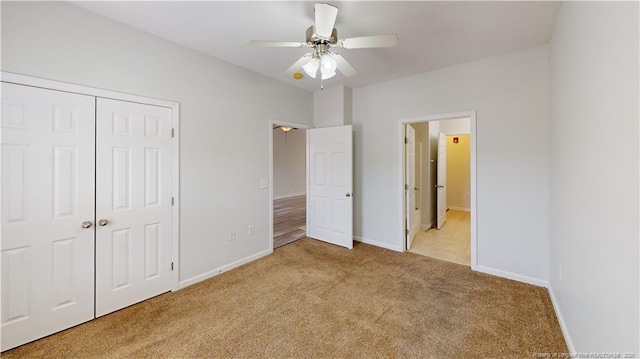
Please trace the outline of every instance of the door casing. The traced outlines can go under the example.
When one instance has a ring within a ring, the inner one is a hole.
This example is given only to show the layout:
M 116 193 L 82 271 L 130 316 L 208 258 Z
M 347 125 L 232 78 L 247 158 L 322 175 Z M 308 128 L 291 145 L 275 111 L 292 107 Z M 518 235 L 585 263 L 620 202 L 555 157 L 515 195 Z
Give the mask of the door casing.
M 397 134 L 398 144 L 398 166 L 399 182 L 398 195 L 401 199 L 398 211 L 400 215 L 397 221 L 398 229 L 397 247 L 407 251 L 405 230 L 406 224 L 406 202 L 404 186 L 405 180 L 404 145 L 404 132 L 405 124 L 407 124 L 463 118 L 469 118 L 471 130 L 470 137 L 471 142 L 470 147 L 471 155 L 470 159 L 471 165 L 471 187 L 470 196 L 471 220 L 471 270 L 478 270 L 478 249 L 477 226 L 478 209 L 477 204 L 477 165 L 476 146 L 477 142 L 476 119 L 476 111 L 468 111 L 464 112 L 450 113 L 423 116 L 400 120 L 398 123 L 398 130 Z
M 273 165 L 274 167 L 273 158 L 273 126 L 286 126 L 295 128 L 306 131 L 307 130 L 313 128 L 313 126 L 306 124 L 283 121 L 275 119 L 269 119 L 269 126 L 268 130 L 269 136 L 269 176 L 268 180 L 269 198 L 269 247 L 271 254 L 274 249 L 274 228 L 273 223 L 274 219 L 273 202 L 273 182 L 274 178 Z M 308 172 L 308 161 L 306 161 L 305 175 L 305 183 L 309 182 L 306 176 Z M 307 219 L 307 236 L 308 234 L 308 221 Z M 305 142 L 305 148 L 307 145 Z

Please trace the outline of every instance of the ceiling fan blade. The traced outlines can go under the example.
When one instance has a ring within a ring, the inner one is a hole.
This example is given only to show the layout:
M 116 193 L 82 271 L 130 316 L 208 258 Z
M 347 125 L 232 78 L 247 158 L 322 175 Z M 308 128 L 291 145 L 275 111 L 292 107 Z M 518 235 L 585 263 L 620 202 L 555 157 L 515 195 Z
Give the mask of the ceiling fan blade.
M 341 71 L 344 76 L 349 77 L 354 75 L 358 72 L 356 68 L 352 65 L 345 59 L 341 55 L 336 53 L 332 53 L 331 55 L 332 57 L 336 62 L 337 69 Z
M 282 75 L 292 75 L 296 72 L 297 72 L 312 59 L 312 54 L 309 53 L 304 55 L 293 64 L 292 66 L 282 73 Z
M 245 45 L 249 46 L 262 47 L 291 47 L 296 48 L 305 47 L 307 43 L 299 42 L 293 42 L 273 41 L 250 41 Z
M 339 46 L 346 49 L 368 48 L 372 48 L 393 47 L 397 44 L 398 40 L 397 34 L 388 34 L 384 35 L 380 35 L 349 38 L 345 39 L 339 41 Z
M 334 27 L 338 11 L 339 9 L 329 4 L 315 4 L 315 33 L 321 37 L 327 39 L 331 37 L 331 34 Z

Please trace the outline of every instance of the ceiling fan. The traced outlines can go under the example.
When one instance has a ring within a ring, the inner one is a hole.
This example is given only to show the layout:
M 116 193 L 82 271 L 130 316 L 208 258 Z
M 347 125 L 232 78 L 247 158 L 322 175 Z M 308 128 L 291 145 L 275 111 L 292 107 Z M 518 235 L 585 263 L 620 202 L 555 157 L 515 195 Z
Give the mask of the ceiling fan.
M 330 79 L 336 75 L 336 69 L 347 77 L 355 75 L 358 70 L 339 54 L 331 50 L 336 49 L 351 49 L 392 47 L 396 45 L 398 40 L 397 34 L 392 34 L 358 37 L 342 39 L 337 39 L 337 31 L 334 27 L 338 11 L 337 7 L 329 4 L 319 3 L 314 6 L 315 18 L 315 24 L 306 29 L 306 42 L 260 41 L 249 41 L 246 45 L 265 47 L 292 47 L 296 48 L 305 47 L 311 48 L 312 52 L 305 54 L 283 73 L 283 75 L 293 75 L 301 68 L 312 78 L 316 78 L 319 72 L 322 80 Z

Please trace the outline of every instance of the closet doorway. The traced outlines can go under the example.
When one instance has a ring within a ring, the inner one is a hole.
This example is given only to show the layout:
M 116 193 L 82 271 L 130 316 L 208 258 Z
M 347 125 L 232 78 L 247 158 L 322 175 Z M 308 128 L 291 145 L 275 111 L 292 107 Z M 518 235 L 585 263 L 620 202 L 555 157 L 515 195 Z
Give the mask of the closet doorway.
M 176 161 L 172 127 L 177 121 L 177 108 L 167 101 L 151 100 L 145 105 L 140 97 L 3 73 L 2 78 L 2 294 L 2 351 L 9 349 L 171 290 L 174 276 L 173 267 L 173 229 L 177 230 L 173 196 Z
M 307 169 L 306 156 L 307 126 L 299 124 L 280 122 L 274 122 L 271 126 L 271 176 L 272 184 L 271 188 L 272 208 L 272 243 L 274 249 L 299 240 L 307 236 L 307 181 L 306 177 Z
M 416 119 L 401 121 L 403 140 L 401 175 L 405 184 L 403 191 L 404 244 L 407 251 L 469 266 L 475 268 L 477 261 L 477 247 L 476 226 L 477 210 L 476 206 L 475 127 L 475 112 L 427 116 L 423 119 Z

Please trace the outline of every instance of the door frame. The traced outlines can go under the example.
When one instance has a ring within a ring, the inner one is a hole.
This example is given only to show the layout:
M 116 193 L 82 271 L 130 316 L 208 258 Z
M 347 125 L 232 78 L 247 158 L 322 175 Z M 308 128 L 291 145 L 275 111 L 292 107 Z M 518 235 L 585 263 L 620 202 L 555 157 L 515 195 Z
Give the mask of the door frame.
M 179 102 L 158 99 L 114 91 L 101 89 L 80 85 L 58 81 L 1 71 L 0 74 L 0 81 L 4 82 L 78 94 L 156 106 L 170 108 L 172 111 L 172 126 L 174 130 L 172 144 L 172 182 L 171 189 L 174 202 L 172 207 L 171 220 L 172 229 L 171 232 L 171 241 L 172 265 L 174 269 L 172 275 L 172 291 L 180 290 L 180 259 L 179 255 L 180 241 L 180 187 L 179 182 L 180 176 L 180 127 Z
M 398 248 L 402 248 L 403 252 L 407 250 L 405 230 L 406 222 L 406 202 L 404 186 L 405 180 L 404 155 L 405 157 L 404 129 L 405 125 L 424 122 L 449 120 L 460 118 L 470 118 L 470 160 L 471 164 L 470 197 L 471 223 L 471 237 L 470 241 L 471 251 L 471 270 L 477 270 L 478 264 L 478 248 L 477 225 L 478 212 L 477 201 L 477 155 L 476 150 L 477 142 L 476 119 L 476 111 L 471 111 L 430 115 L 400 120 L 398 126 L 399 160 L 398 158 L 399 169 L 398 171 L 401 185 L 397 194 L 401 197 L 399 212 L 400 216 L 398 234 L 399 232 Z
M 273 173 L 274 175 L 273 166 L 273 126 L 287 126 L 307 131 L 308 130 L 313 128 L 313 125 L 292 122 L 277 120 L 279 119 L 269 119 L 269 131 L 268 140 L 269 151 L 268 149 L 269 157 L 269 175 L 268 179 L 269 199 L 269 247 L 270 253 L 273 253 L 274 247 L 274 227 L 273 222 L 274 218 L 273 203 Z M 305 190 L 308 195 L 309 189 L 308 175 L 309 165 L 308 160 L 305 160 Z M 305 139 L 305 151 L 308 152 L 308 140 Z M 308 215 L 307 217 L 307 231 L 306 235 L 308 235 L 309 226 Z M 306 202 L 308 205 L 308 196 Z

